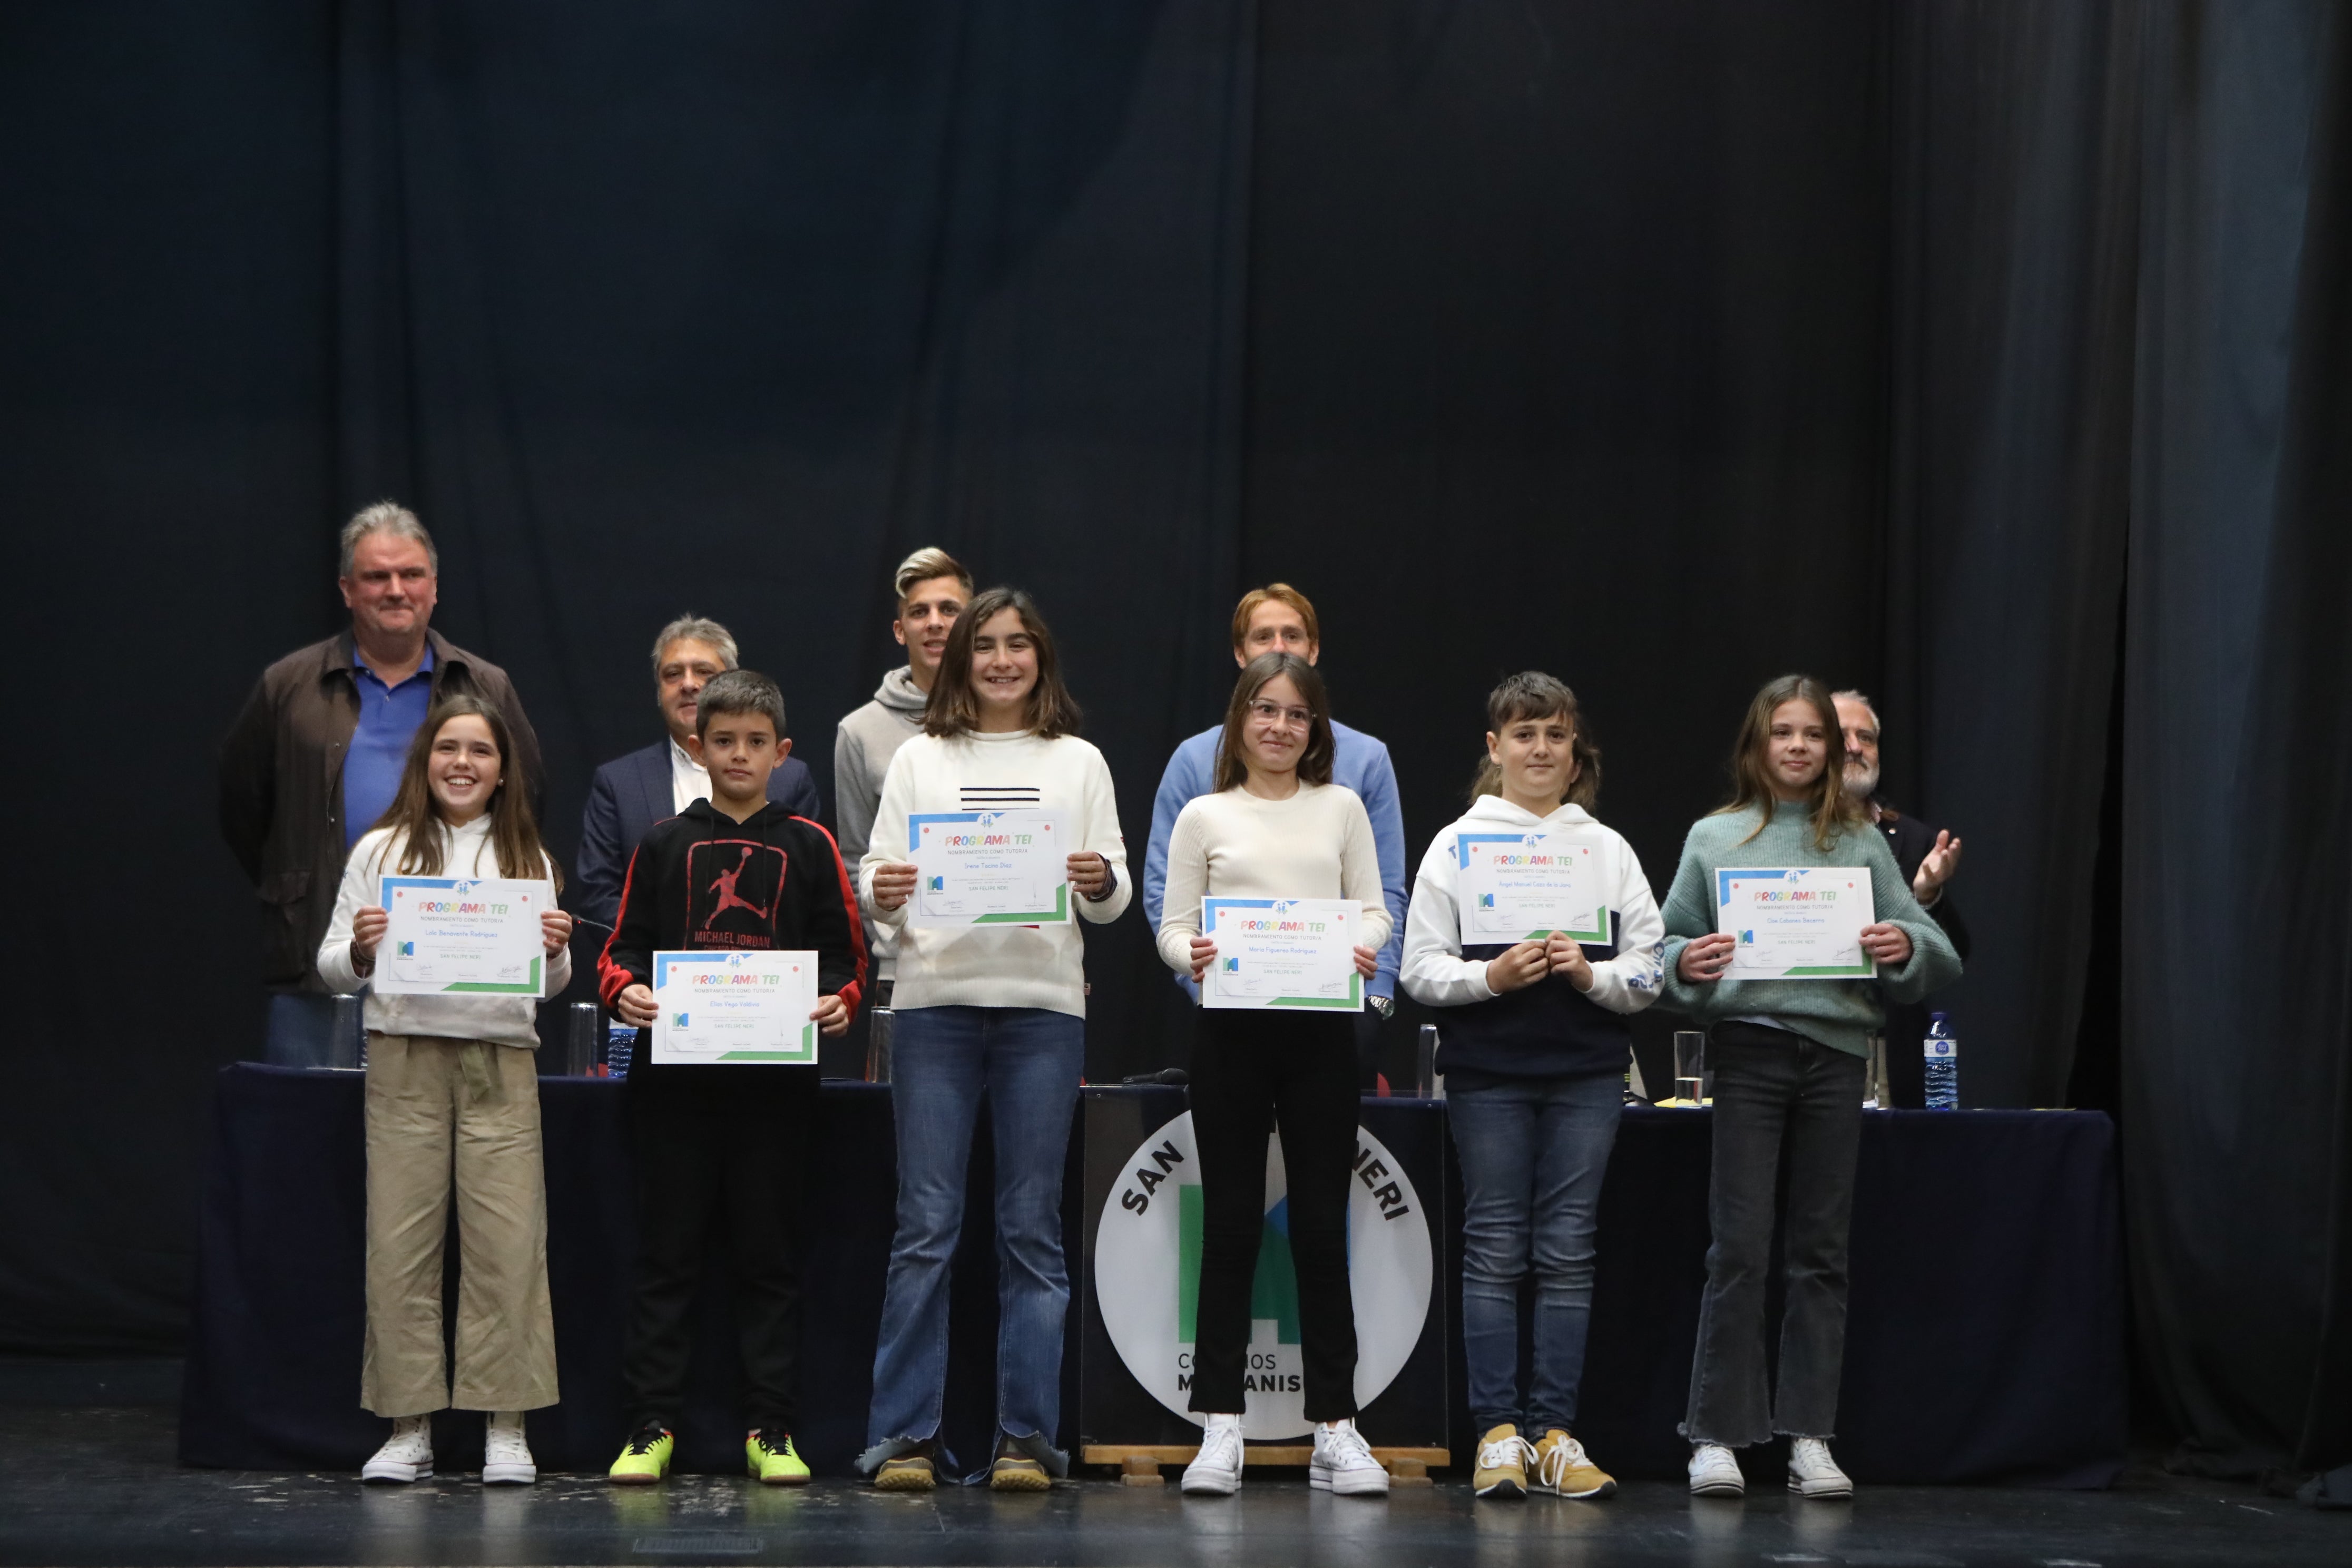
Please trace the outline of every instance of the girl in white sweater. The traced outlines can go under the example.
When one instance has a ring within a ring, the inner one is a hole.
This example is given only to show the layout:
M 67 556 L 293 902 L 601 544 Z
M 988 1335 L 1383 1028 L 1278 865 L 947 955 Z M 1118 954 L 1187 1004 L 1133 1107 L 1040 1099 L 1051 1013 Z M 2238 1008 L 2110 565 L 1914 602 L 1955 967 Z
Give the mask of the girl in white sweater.
M 1212 1009 L 1202 1012 L 1191 1068 L 1190 1100 L 1202 1175 L 1203 1222 L 1190 1407 L 1205 1417 L 1202 1444 L 1182 1483 L 1185 1492 L 1228 1495 L 1239 1487 L 1252 1286 L 1263 1229 L 1268 1130 L 1279 1126 L 1287 1188 L 1289 1238 L 1298 1287 L 1305 1414 L 1316 1423 L 1309 1483 L 1336 1492 L 1385 1495 L 1389 1480 L 1354 1426 L 1355 1335 L 1348 1263 L 1349 1185 L 1356 1145 L 1358 1099 L 1354 1019 L 1347 1013 Z M 1160 952 L 1172 969 L 1201 978 L 1217 954 L 1202 926 L 1203 896 L 1354 900 L 1360 909 L 1356 971 L 1369 980 L 1390 931 L 1370 817 L 1354 793 L 1330 784 L 1334 741 L 1323 684 L 1311 664 L 1291 653 L 1265 653 L 1245 666 L 1231 700 L 1215 766 L 1218 792 L 1189 802 L 1172 828 Z
M 1076 925 L 915 926 L 907 918 L 917 879 L 908 825 L 917 814 L 1038 808 L 1061 814 L 1073 842 L 1065 864 L 1073 908 L 1083 920 L 1114 921 L 1132 897 L 1111 778 L 1100 752 L 1074 733 L 1079 712 L 1062 683 L 1051 634 L 1026 593 L 996 587 L 977 595 L 953 626 L 929 699 L 923 733 L 906 742 L 890 763 L 859 876 L 866 915 L 898 944 L 892 1081 L 898 1165 L 897 1225 L 874 1372 L 868 1447 L 860 1464 L 884 1490 L 929 1490 L 937 1481 L 946 1359 L 950 1265 L 961 1229 L 969 1151 L 983 1097 L 989 1107 L 994 1153 L 1000 1293 L 998 1433 L 989 1473 L 996 1489 L 1044 1490 L 1068 1462 L 1057 1441 L 1063 1337 L 1069 1291 L 1061 1243 L 1061 1175 L 1085 1057 L 1083 943 Z
M 356 992 L 371 974 L 390 919 L 379 893 L 383 876 L 488 877 L 547 881 L 551 896 L 541 916 L 546 975 L 538 995 L 373 995 L 364 1003 L 368 1044 L 364 1100 L 367 1167 L 366 1326 L 362 1394 L 365 1408 L 394 1419 L 394 1434 L 362 1469 L 363 1479 L 409 1482 L 432 1476 L 430 1413 L 447 1407 L 488 1411 L 484 1482 L 526 1483 L 536 1479 L 521 1412 L 556 1404 L 558 1390 L 546 1263 L 546 1212 L 535 1053 L 537 1002 L 569 984 L 571 917 L 551 906 L 561 874 L 541 845 L 505 720 L 497 708 L 460 695 L 439 703 L 415 734 L 392 807 L 353 847 L 317 966 L 331 991 Z M 454 1186 L 462 1257 L 453 1389 L 443 1351 L 442 1247 Z

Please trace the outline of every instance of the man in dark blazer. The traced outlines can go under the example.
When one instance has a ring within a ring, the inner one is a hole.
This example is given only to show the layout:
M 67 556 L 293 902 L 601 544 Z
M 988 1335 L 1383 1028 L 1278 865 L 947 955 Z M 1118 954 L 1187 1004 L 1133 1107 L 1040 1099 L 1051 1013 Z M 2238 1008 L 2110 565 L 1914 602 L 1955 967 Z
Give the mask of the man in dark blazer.
M 1968 929 L 1946 886 L 1959 864 L 1962 845 L 1958 836 L 1935 827 L 1915 815 L 1899 811 L 1879 795 L 1881 729 L 1873 703 L 1859 690 L 1843 690 L 1833 695 L 1844 743 L 1843 780 L 1847 792 L 1862 802 L 1877 828 L 1886 836 L 1899 868 L 1909 880 L 1914 895 L 1944 931 L 1964 962 L 1971 945 Z M 1917 1109 L 1924 1105 L 1924 1059 L 1921 1044 L 1929 1024 L 1928 1008 L 1921 1004 L 1888 1005 L 1885 1026 L 1890 1089 L 1896 1107 Z
M 662 628 L 652 653 L 658 705 L 668 732 L 663 741 L 605 763 L 596 771 L 585 807 L 572 900 L 576 913 L 594 928 L 587 935 L 599 949 L 615 920 L 631 856 L 652 825 L 678 814 L 690 800 L 710 796 L 707 773 L 690 756 L 684 742 L 694 733 L 699 692 L 714 675 L 738 668 L 738 645 L 723 625 L 688 615 Z M 806 764 L 787 755 L 770 776 L 767 797 L 795 815 L 815 820 L 822 806 Z

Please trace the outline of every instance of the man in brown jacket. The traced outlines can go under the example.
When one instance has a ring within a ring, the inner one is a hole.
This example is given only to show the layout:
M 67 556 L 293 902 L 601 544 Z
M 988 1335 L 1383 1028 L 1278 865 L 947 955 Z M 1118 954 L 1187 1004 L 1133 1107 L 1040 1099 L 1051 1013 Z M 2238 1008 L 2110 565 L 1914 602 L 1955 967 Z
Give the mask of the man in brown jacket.
M 268 1060 L 310 1066 L 325 1061 L 333 1012 L 313 962 L 327 926 L 349 848 L 391 803 L 411 739 L 433 702 L 447 695 L 471 694 L 500 709 L 514 733 L 520 775 L 536 798 L 542 778 L 539 744 L 507 674 L 498 667 L 453 645 L 427 626 L 436 599 L 437 551 L 414 513 L 388 500 L 362 510 L 341 531 L 340 587 L 352 620 L 349 630 L 288 655 L 265 670 L 221 750 L 218 809 L 223 834 L 263 903 L 263 978 L 271 990 Z

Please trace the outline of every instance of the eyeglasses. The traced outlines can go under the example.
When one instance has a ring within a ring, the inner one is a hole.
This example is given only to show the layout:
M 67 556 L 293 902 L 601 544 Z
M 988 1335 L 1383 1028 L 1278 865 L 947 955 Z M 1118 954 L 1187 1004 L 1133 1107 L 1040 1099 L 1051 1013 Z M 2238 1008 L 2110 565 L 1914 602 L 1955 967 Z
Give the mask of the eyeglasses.
M 1248 705 L 1249 713 L 1254 720 L 1263 724 L 1280 724 L 1292 730 L 1304 731 L 1311 729 L 1314 717 L 1310 711 L 1302 708 L 1283 708 L 1268 700 L 1254 700 Z

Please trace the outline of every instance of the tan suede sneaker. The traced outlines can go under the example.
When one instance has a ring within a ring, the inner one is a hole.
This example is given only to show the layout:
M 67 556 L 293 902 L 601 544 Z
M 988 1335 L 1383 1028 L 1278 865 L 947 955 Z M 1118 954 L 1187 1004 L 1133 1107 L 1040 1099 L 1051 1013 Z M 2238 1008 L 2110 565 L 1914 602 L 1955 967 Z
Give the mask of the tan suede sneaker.
M 1596 1500 L 1612 1496 L 1618 1486 L 1614 1479 L 1591 1463 L 1579 1441 L 1563 1429 L 1550 1428 L 1535 1447 L 1534 1468 L 1536 1488 L 1559 1497 Z
M 1480 1439 L 1474 1476 L 1474 1489 L 1476 1497 L 1504 1500 L 1523 1499 L 1528 1492 L 1528 1467 L 1535 1452 L 1518 1434 L 1515 1425 L 1505 1423 L 1494 1427 Z

